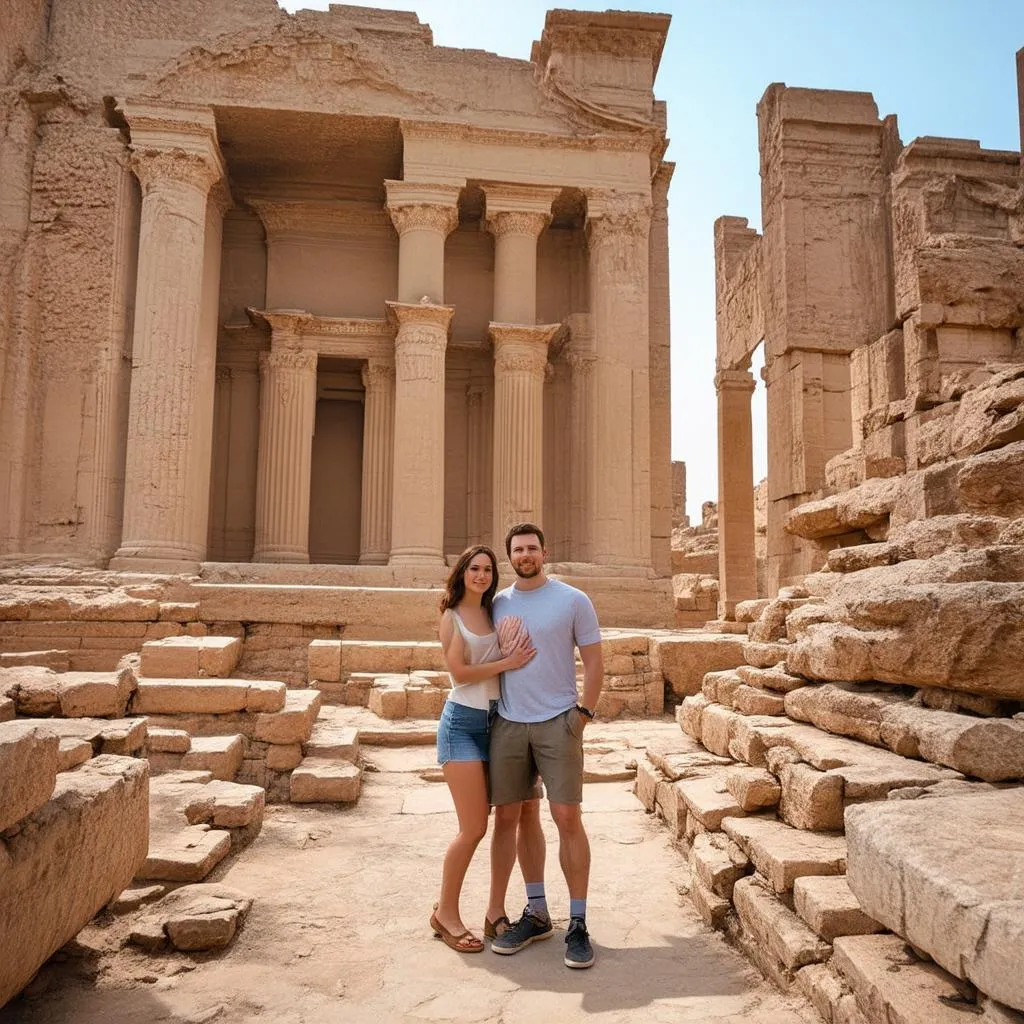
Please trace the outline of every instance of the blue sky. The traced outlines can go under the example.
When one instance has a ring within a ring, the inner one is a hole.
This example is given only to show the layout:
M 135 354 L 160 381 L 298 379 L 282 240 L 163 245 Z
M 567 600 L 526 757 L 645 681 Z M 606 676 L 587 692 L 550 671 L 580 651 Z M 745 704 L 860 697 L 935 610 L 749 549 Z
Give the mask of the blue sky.
M 672 286 L 673 458 L 688 462 L 688 511 L 698 517 L 701 501 L 717 497 L 717 453 L 715 435 L 713 221 L 722 213 L 747 217 L 753 227 L 761 227 L 755 105 L 769 83 L 872 92 L 882 115 L 896 113 L 904 144 L 921 134 L 979 139 L 986 148 L 1017 150 L 1020 144 L 1014 52 L 1024 46 L 1024 0 L 678 0 L 661 3 L 603 2 L 563 3 L 578 9 L 658 10 L 674 15 L 655 93 L 669 105 L 669 157 L 678 164 L 670 195 Z M 414 11 L 432 27 L 436 44 L 486 50 L 528 60 L 532 41 L 540 37 L 547 8 L 560 5 L 531 0 L 396 0 L 362 5 Z M 763 385 L 755 396 L 755 473 L 764 475 Z M 289 2 L 286 9 L 327 7 L 326 1 Z

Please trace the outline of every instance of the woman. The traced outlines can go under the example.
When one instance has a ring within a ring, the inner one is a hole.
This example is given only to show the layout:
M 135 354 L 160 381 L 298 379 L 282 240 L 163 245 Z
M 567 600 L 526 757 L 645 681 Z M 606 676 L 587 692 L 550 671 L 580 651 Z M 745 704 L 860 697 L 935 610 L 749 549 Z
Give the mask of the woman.
M 491 702 L 499 698 L 499 673 L 525 666 L 536 654 L 527 637 L 503 658 L 490 614 L 498 580 L 497 563 L 493 550 L 480 544 L 463 552 L 449 577 L 441 604 L 442 613 L 439 632 L 445 659 L 453 684 L 439 722 L 437 741 L 438 758 L 455 805 L 459 828 L 444 857 L 440 899 L 430 919 L 431 929 L 451 948 L 462 953 L 481 952 L 484 944 L 463 925 L 459 906 L 461 889 L 470 862 L 487 829 L 489 806 L 486 772 L 488 757 L 488 721 Z

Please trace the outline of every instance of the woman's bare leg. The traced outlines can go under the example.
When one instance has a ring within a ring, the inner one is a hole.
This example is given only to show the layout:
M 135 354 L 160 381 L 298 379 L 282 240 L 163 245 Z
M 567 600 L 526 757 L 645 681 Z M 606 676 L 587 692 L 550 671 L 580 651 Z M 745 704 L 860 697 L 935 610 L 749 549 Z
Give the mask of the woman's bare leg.
M 458 817 L 459 831 L 448 847 L 444 858 L 440 899 L 436 914 L 437 920 L 452 933 L 458 934 L 466 930 L 461 918 L 459 902 L 464 879 L 477 846 L 486 834 L 489 808 L 483 761 L 461 762 L 449 761 L 443 766 L 444 775 L 452 795 Z

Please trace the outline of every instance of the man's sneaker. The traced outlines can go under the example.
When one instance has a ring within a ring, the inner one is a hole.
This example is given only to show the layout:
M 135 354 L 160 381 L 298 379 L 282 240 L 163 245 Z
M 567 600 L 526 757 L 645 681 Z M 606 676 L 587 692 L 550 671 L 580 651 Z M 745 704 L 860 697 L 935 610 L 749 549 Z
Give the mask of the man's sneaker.
M 588 968 L 593 965 L 595 958 L 584 918 L 580 917 L 572 917 L 565 940 L 567 947 L 564 963 L 568 967 L 578 969 Z
M 553 932 L 551 920 L 532 915 L 526 907 L 520 919 L 501 935 L 495 938 L 491 944 L 492 952 L 505 955 L 510 955 L 515 953 L 534 942 L 549 938 Z

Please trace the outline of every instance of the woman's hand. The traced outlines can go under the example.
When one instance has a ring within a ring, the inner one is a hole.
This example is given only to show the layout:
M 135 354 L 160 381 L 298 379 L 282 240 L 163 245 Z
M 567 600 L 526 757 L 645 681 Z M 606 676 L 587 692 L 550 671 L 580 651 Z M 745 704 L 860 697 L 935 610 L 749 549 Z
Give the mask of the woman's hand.
M 509 653 L 504 659 L 507 667 L 506 670 L 515 670 L 523 667 L 531 661 L 537 652 L 528 639 L 514 648 Z
M 529 634 L 521 618 L 517 616 L 511 616 L 502 620 L 498 626 L 498 642 L 503 657 L 508 657 L 516 648 L 525 645 L 530 646 L 530 639 Z

